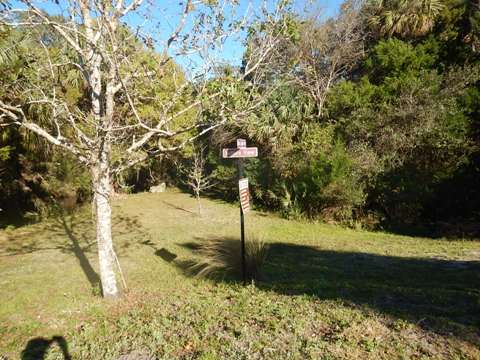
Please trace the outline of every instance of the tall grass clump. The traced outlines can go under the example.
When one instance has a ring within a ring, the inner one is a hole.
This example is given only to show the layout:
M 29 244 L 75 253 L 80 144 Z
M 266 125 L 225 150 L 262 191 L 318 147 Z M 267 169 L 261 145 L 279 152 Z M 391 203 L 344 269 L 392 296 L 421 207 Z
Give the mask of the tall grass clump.
M 190 264 L 189 271 L 197 276 L 213 278 L 232 278 L 237 279 L 241 278 L 242 273 L 241 250 L 241 243 L 239 239 L 231 238 L 214 238 L 197 245 L 197 252 L 198 258 Z M 245 249 L 246 259 L 246 268 L 247 278 L 251 280 L 260 280 L 262 277 L 262 272 L 263 266 L 267 257 L 268 247 L 264 240 L 257 236 L 249 234 L 246 239 Z

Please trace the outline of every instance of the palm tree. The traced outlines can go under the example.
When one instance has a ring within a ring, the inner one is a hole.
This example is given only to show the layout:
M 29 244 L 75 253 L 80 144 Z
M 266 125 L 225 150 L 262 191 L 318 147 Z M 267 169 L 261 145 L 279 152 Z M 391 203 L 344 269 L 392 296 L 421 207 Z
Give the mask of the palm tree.
M 368 20 L 368 24 L 378 35 L 391 37 L 396 35 L 405 38 L 422 36 L 429 32 L 433 27 L 435 18 L 440 14 L 444 6 L 441 0 L 370 0 L 367 6 L 367 11 L 371 14 Z

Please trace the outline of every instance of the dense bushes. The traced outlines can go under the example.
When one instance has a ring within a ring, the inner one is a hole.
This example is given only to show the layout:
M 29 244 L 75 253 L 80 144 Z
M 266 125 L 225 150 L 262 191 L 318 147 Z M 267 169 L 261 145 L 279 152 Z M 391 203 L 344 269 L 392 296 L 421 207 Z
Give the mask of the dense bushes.
M 412 26 L 405 17 L 405 28 L 392 33 L 374 33 L 368 28 L 365 43 L 367 55 L 340 78 L 327 92 L 326 99 L 320 112 L 315 99 L 303 81 L 314 81 L 311 67 L 299 76 L 302 67 L 287 49 L 283 55 L 291 61 L 280 64 L 278 72 L 286 75 L 275 78 L 279 86 L 257 113 L 245 122 L 226 127 L 222 136 L 212 136 L 211 166 L 220 185 L 223 198 L 235 198 L 235 168 L 216 156 L 218 146 L 227 145 L 228 140 L 218 145 L 218 138 L 232 140 L 236 137 L 246 137 L 248 141 L 260 147 L 260 158 L 247 161 L 247 169 L 256 206 L 279 210 L 286 216 L 303 216 L 350 223 L 354 221 L 390 227 L 409 226 L 442 221 L 465 222 L 478 220 L 480 213 L 479 166 L 479 150 L 480 64 L 478 51 L 465 36 L 476 38 L 466 10 L 450 2 L 438 8 L 434 23 L 425 31 L 411 33 Z M 289 64 L 294 70 L 294 77 L 289 79 L 286 68 Z M 362 14 L 368 19 L 369 7 Z M 300 31 L 299 36 L 310 36 Z M 318 66 L 332 66 L 327 63 Z
M 342 221 L 351 219 L 353 210 L 364 203 L 365 197 L 362 182 L 356 169 L 356 160 L 348 150 L 344 142 L 336 135 L 334 127 L 311 124 L 308 128 L 289 136 L 280 133 L 273 141 L 282 138 L 282 145 L 269 143 L 272 139 L 260 144 L 260 158 L 245 160 L 245 171 L 249 179 L 252 195 L 257 206 L 272 210 L 276 209 L 287 217 L 306 216 L 310 218 L 320 217 Z M 217 184 L 212 191 L 224 199 L 233 200 L 237 199 L 236 182 L 237 173 L 235 161 L 220 158 L 216 149 L 212 148 L 209 158 L 209 169 Z
M 447 221 L 459 223 L 478 220 L 480 216 L 480 101 L 479 10 L 472 5 L 449 0 L 443 2 L 433 1 L 435 11 L 428 10 L 421 3 L 369 1 L 360 9 L 352 2 L 345 3 L 337 17 L 323 23 L 291 15 L 288 33 L 275 51 L 277 56 L 267 65 L 269 76 L 261 79 L 264 83 L 273 81 L 275 89 L 244 118 L 233 119 L 200 140 L 207 150 L 206 172 L 217 185 L 208 192 L 233 202 L 237 197 L 236 165 L 234 161 L 221 159 L 218 148 L 235 146 L 235 139 L 241 136 L 260 149 L 260 158 L 247 160 L 245 164 L 256 206 L 278 211 L 288 218 L 301 216 L 349 223 L 358 222 L 386 226 L 398 226 Z M 89 175 L 61 153 L 49 149 L 47 154 L 32 148 L 32 142 L 14 129 L 3 133 L 0 145 L 1 201 L 12 208 L 35 209 L 35 199 L 60 199 L 74 194 L 78 201 L 85 201 L 90 194 Z M 188 149 L 181 154 L 172 154 L 138 166 L 114 178 L 115 191 L 144 191 L 157 182 L 166 180 L 181 187 L 185 182 L 182 173 L 176 170 L 177 164 L 189 165 L 191 154 Z M 0 52 L 0 70 L 8 70 L 0 81 L 0 97 L 12 96 L 7 85 L 28 72 L 29 60 L 18 47 L 14 57 Z M 236 81 L 234 73 L 241 69 L 227 69 L 208 85 L 216 88 L 224 80 L 230 85 L 224 99 L 232 108 L 241 107 L 252 94 L 248 81 Z M 152 117 L 157 116 L 155 101 L 143 103 L 142 111 Z M 214 121 L 217 113 L 207 106 L 199 116 L 203 121 Z M 72 101 L 81 102 L 81 90 L 66 83 Z M 18 33 L 1 36 L 0 41 L 21 44 Z M 167 90 L 158 89 L 156 96 L 169 97 Z M 398 20 L 393 28 L 389 22 L 390 17 Z M 418 14 L 412 14 L 412 8 L 420 9 Z M 252 36 L 262 36 L 260 30 Z M 255 40 L 248 44 L 253 49 Z
M 351 219 L 354 207 L 359 206 L 363 203 L 364 197 L 363 190 L 354 174 L 353 162 L 342 143 L 337 142 L 329 154 L 319 154 L 303 165 L 300 169 L 299 173 L 292 179 L 291 184 L 293 196 L 294 200 L 301 211 L 310 217 L 314 217 L 319 215 L 326 219 L 345 220 Z
M 59 206 L 71 210 L 79 204 L 89 200 L 91 196 L 90 178 L 88 172 L 77 164 L 69 155 L 49 148 L 46 144 L 35 142 L 39 139 L 26 140 L 16 129 L 11 128 L 9 133 L 4 133 L 0 146 L 3 150 L 0 162 L 1 181 L 0 186 L 0 200 L 2 211 L 2 225 L 16 219 L 18 220 L 23 214 L 35 218 L 48 214 L 53 206 Z

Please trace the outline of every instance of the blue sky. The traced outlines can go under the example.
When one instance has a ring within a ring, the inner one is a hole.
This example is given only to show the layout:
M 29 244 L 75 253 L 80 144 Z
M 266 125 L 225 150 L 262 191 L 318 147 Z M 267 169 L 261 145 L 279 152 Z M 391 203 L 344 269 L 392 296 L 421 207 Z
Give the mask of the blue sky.
M 134 29 L 140 26 L 147 32 L 152 34 L 155 39 L 166 39 L 175 27 L 179 20 L 182 8 L 179 4 L 186 0 L 162 1 L 154 0 L 152 1 L 144 1 L 144 5 L 136 12 L 128 16 L 125 21 L 128 25 Z M 308 15 L 321 9 L 324 17 L 329 17 L 335 14 L 338 10 L 342 0 L 295 0 L 293 7 L 296 12 Z M 244 48 L 241 41 L 245 38 L 245 33 L 240 33 L 226 41 L 216 56 L 224 62 L 236 65 L 240 65 Z M 249 8 L 248 14 L 252 14 L 259 11 L 263 2 L 260 0 L 239 0 L 239 4 L 236 8 L 236 15 L 231 15 L 228 10 L 225 14 L 226 21 L 237 19 L 245 14 Z M 64 0 L 59 0 L 58 4 L 53 0 L 32 0 L 36 5 L 41 8 L 52 14 L 60 14 L 65 11 L 68 3 Z M 188 72 L 196 61 L 195 57 L 187 58 L 176 57 L 173 51 L 169 54 L 175 57 L 177 62 Z M 188 19 L 185 34 L 191 30 L 193 23 L 192 17 Z M 267 5 L 270 10 L 273 9 L 275 2 L 272 0 L 267 0 Z M 19 1 L 15 0 L 10 3 L 18 6 Z M 125 0 L 126 4 L 131 1 Z
M 156 38 L 167 37 L 171 33 L 178 22 L 182 9 L 179 3 L 183 0 L 179 0 L 174 2 L 162 1 L 158 1 L 148 9 L 148 14 L 151 24 L 155 21 L 153 13 L 161 14 L 158 18 L 160 33 Z M 324 17 L 329 17 L 335 14 L 338 10 L 342 0 L 293 0 L 293 8 L 295 12 L 307 15 L 317 13 L 320 9 Z M 227 39 L 217 54 L 219 62 L 228 63 L 234 65 L 240 65 L 244 49 L 242 43 L 245 37 L 245 31 Z M 247 13 L 251 15 L 259 13 L 263 4 L 263 0 L 239 0 L 239 4 L 235 8 L 235 16 L 226 11 L 225 16 L 227 22 L 233 19 L 239 19 Z M 187 73 L 200 62 L 197 57 L 194 56 L 187 58 L 175 56 L 173 51 L 169 54 L 175 57 L 177 63 L 180 64 Z M 142 23 L 142 11 L 145 7 L 137 13 L 132 15 L 127 22 L 130 26 L 134 27 Z M 273 12 L 276 1 L 270 0 L 266 0 L 268 9 Z M 184 33 L 188 33 L 192 26 L 192 18 L 187 21 L 186 30 Z

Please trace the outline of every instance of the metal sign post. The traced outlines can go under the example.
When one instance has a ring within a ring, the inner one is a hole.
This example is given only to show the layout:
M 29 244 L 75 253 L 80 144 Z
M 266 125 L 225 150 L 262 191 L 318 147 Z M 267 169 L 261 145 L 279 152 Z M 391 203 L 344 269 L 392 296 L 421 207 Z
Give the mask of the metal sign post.
M 241 244 L 241 253 L 242 269 L 242 273 L 243 285 L 246 285 L 246 267 L 245 240 L 244 217 L 244 211 L 241 205 L 242 204 L 240 192 L 240 182 L 243 178 L 244 174 L 244 166 L 243 159 L 241 158 L 237 160 L 238 173 L 239 189 L 240 206 L 240 210 Z
M 255 147 L 246 148 L 246 140 L 242 139 L 237 139 L 237 148 L 224 148 L 222 151 L 223 158 L 233 158 L 237 159 L 238 176 L 239 190 L 240 210 L 241 244 L 242 275 L 243 283 L 246 286 L 246 255 L 245 242 L 244 215 L 249 209 L 249 198 L 248 179 L 244 177 L 244 167 L 243 158 L 248 157 L 258 157 L 258 149 Z

